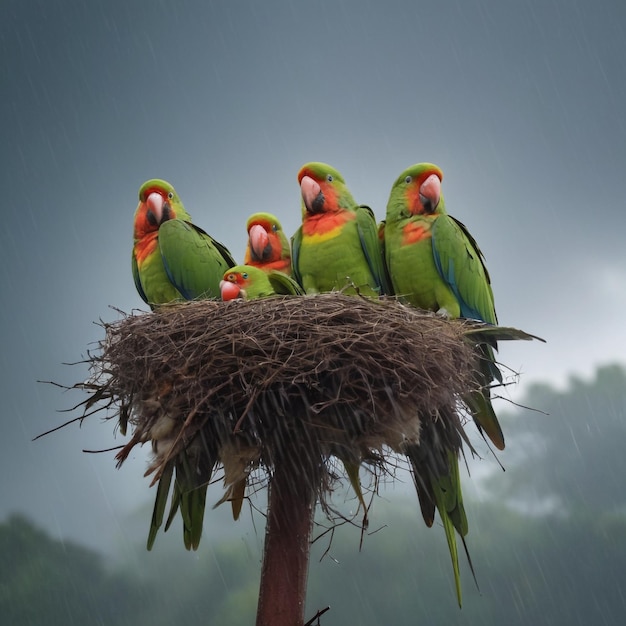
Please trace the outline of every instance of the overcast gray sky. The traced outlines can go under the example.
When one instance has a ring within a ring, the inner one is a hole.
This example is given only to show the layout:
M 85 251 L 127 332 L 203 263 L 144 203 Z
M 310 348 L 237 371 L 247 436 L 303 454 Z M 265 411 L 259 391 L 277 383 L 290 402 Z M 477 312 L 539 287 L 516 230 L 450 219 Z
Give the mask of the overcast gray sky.
M 172 182 L 195 221 L 243 258 L 246 216 L 257 209 L 277 213 L 289 235 L 299 226 L 300 204 L 296 173 L 304 161 L 323 160 L 341 170 L 357 201 L 369 204 L 382 219 L 391 184 L 404 168 L 419 161 L 433 161 L 443 169 L 447 210 L 467 224 L 488 258 L 500 321 L 543 336 L 549 343 L 501 347 L 501 360 L 523 374 L 521 386 L 538 379 L 560 384 L 572 373 L 588 374 L 597 364 L 625 360 L 626 250 L 626 4 L 621 0 L 457 0 L 441 2 L 344 0 L 246 0 L 227 2 L 84 0 L 6 0 L 0 5 L 1 178 L 4 202 L 1 242 L 2 416 L 0 517 L 13 510 L 25 511 L 58 535 L 104 545 L 123 530 L 125 512 L 154 498 L 142 476 L 145 459 L 141 454 L 117 472 L 111 455 L 87 456 L 80 449 L 115 446 L 111 424 L 91 423 L 30 443 L 33 436 L 65 419 L 55 412 L 83 398 L 35 383 L 38 378 L 73 383 L 85 376 L 84 369 L 60 364 L 79 360 L 103 332 L 93 321 L 117 319 L 110 305 L 128 311 L 142 305 L 131 279 L 132 219 L 141 182 L 159 176 Z

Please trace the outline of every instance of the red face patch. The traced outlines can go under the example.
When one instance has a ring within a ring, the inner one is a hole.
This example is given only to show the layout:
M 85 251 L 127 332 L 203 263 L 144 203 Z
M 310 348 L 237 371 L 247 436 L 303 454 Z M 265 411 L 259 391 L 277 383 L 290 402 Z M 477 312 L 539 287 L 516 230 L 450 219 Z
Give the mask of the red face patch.
M 148 207 L 146 203 L 141 200 L 135 214 L 134 223 L 134 237 L 136 241 L 151 233 L 156 233 L 158 230 L 158 224 L 152 223 L 148 217 Z
M 418 242 L 429 238 L 432 236 L 430 227 L 430 223 L 419 222 L 415 221 L 410 221 L 403 229 L 402 245 L 407 245 L 414 244 Z
M 134 253 L 139 267 L 141 267 L 146 258 L 156 251 L 158 244 L 158 230 L 145 234 L 136 241 L 134 248 Z
M 247 274 L 245 274 L 245 278 L 241 272 L 230 272 L 225 275 L 225 280 L 242 286 L 247 278 Z
M 333 233 L 340 230 L 346 223 L 356 219 L 356 213 L 349 211 L 341 211 L 333 213 L 321 213 L 307 216 L 303 223 L 302 228 L 303 235 L 308 237 L 313 236 L 318 236 L 321 238 L 331 237 Z
M 308 168 L 303 168 L 298 175 L 298 180 L 302 188 L 302 182 L 305 177 L 310 179 L 319 185 L 320 191 L 324 198 L 323 207 L 320 212 L 331 212 L 339 210 L 337 191 L 332 183 L 332 177 L 329 181 L 327 175 L 314 171 Z M 313 201 L 311 197 L 309 201 Z
M 432 176 L 436 176 L 441 181 L 441 173 L 438 171 L 430 169 L 422 172 L 409 183 L 406 188 L 405 195 L 406 200 L 409 211 L 414 215 L 427 215 L 432 214 L 433 210 L 427 211 L 424 206 L 421 199 L 422 187 L 427 180 Z M 434 185 L 430 185 L 428 191 L 430 192 L 430 187 L 434 187 Z M 430 193 L 425 193 L 428 197 Z

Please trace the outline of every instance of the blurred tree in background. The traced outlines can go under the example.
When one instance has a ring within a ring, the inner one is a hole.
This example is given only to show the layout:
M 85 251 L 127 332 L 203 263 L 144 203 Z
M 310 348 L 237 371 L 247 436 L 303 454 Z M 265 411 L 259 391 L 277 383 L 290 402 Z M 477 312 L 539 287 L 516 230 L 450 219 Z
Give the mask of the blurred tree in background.
M 71 624 L 104 624 L 119 625 L 132 623 L 132 617 L 149 597 L 148 589 L 142 589 L 127 575 L 118 573 L 114 575 L 106 571 L 103 565 L 103 558 L 95 552 L 65 541 L 54 540 L 46 533 L 36 528 L 26 519 L 19 515 L 13 515 L 0 526 L 0 623 L 17 625 L 28 624 L 64 625 Z

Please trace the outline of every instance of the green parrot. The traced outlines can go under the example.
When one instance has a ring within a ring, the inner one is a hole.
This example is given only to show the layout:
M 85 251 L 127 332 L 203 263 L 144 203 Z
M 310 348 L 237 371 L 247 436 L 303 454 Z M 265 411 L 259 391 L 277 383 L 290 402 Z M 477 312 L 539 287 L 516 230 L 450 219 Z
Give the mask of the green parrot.
M 385 267 L 382 249 L 375 217 L 371 208 L 356 203 L 341 174 L 327 163 L 311 162 L 303 165 L 298 174 L 302 200 L 302 224 L 292 238 L 292 263 L 293 275 L 308 294 L 341 290 L 347 294 L 357 294 L 374 297 L 390 293 L 390 285 Z M 359 475 L 360 459 L 338 453 L 350 482 L 365 513 L 363 525 L 367 525 L 367 510 L 360 483 Z
M 278 219 L 270 213 L 259 212 L 251 215 L 247 221 L 248 240 L 245 253 L 244 264 L 254 266 L 264 270 L 277 270 L 289 275 L 291 274 L 291 254 L 290 243 L 284 232 Z
M 154 178 L 144 183 L 139 190 L 139 202 L 134 219 L 134 244 L 132 254 L 132 269 L 134 281 L 139 295 L 152 308 L 159 305 L 180 300 L 190 300 L 202 298 L 219 298 L 219 282 L 225 270 L 236 264 L 228 249 L 190 221 L 190 217 L 173 187 L 165 181 Z
M 174 301 L 219 296 L 219 281 L 225 270 L 236 263 L 225 247 L 192 223 L 173 187 L 164 180 L 153 179 L 144 183 L 139 190 L 139 202 L 134 219 L 134 244 L 132 254 L 132 271 L 136 287 L 141 297 L 151 308 Z M 198 434 L 191 442 L 167 460 L 159 479 L 147 545 L 150 551 L 163 521 L 168 495 L 172 491 L 170 510 L 165 527 L 167 531 L 179 509 L 183 519 L 184 542 L 187 549 L 197 549 L 202 531 L 207 486 L 214 468 L 218 461 L 218 453 Z M 156 458 L 164 458 L 175 443 L 173 432 L 176 420 L 167 415 L 161 415 L 155 421 L 150 434 Z
M 237 265 L 226 271 L 223 278 L 220 282 L 220 287 L 222 300 L 226 301 L 240 298 L 249 300 L 276 295 L 304 295 L 302 288 L 291 277 L 284 273 L 273 269 L 263 270 L 253 266 L 245 265 Z
M 393 288 L 397 295 L 416 307 L 436 312 L 450 318 L 461 318 L 473 319 L 496 325 L 497 321 L 490 279 L 482 254 L 475 240 L 462 223 L 447 214 L 441 187 L 443 174 L 440 168 L 430 163 L 420 163 L 407 168 L 396 180 L 391 190 L 384 223 L 381 228 L 386 261 Z M 495 341 L 488 337 L 478 346 L 481 353 L 480 370 L 477 374 L 477 389 L 464 399 L 481 434 L 486 434 L 498 449 L 505 449 L 504 437 L 491 403 L 489 385 L 494 380 L 502 381 L 502 375 L 495 361 L 493 349 L 498 347 Z
M 297 174 L 302 196 L 303 223 L 292 238 L 292 263 L 293 275 L 308 294 L 341 290 L 350 294 L 359 294 L 376 297 L 390 292 L 374 213 L 369 207 L 357 205 L 339 171 L 324 163 L 312 162 L 304 165 Z

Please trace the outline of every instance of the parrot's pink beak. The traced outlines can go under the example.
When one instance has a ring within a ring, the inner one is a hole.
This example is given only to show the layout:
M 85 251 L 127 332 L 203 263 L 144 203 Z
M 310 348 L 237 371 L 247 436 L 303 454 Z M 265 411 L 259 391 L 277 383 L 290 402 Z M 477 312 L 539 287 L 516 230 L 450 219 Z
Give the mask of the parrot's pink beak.
M 227 301 L 235 299 L 240 296 L 241 288 L 235 283 L 225 280 L 221 280 L 220 285 L 221 297 L 223 301 Z
M 249 237 L 250 247 L 257 260 L 263 260 L 265 250 L 269 244 L 269 239 L 267 231 L 260 224 L 253 224 L 249 231 Z
M 441 194 L 441 179 L 435 174 L 429 175 L 419 188 L 420 200 L 426 213 L 433 213 L 436 209 L 439 203 Z
M 321 212 L 323 206 L 324 198 L 320 185 L 315 180 L 310 177 L 305 175 L 300 182 L 301 192 L 303 200 L 307 210 L 312 213 L 317 213 Z
M 163 219 L 164 211 L 164 206 L 165 202 L 163 197 L 160 193 L 156 192 L 152 192 L 147 196 L 146 200 L 146 204 L 148 208 L 149 212 L 151 212 L 155 219 L 157 224 L 161 224 Z

